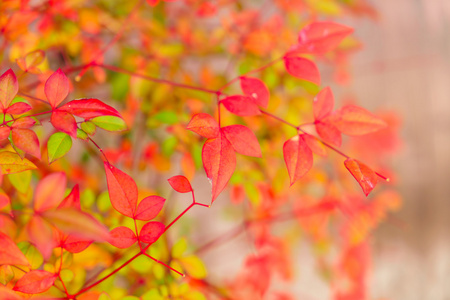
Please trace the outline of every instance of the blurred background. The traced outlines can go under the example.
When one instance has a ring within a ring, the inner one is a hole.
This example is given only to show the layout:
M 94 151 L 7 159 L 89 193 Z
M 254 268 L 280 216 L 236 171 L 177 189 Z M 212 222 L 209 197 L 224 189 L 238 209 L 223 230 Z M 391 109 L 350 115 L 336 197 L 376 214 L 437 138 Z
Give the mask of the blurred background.
M 402 210 L 378 229 L 374 249 L 373 274 L 371 280 L 371 292 L 375 300 L 385 296 L 394 299 L 450 299 L 450 286 L 447 282 L 450 275 L 450 204 L 450 180 L 450 61 L 449 42 L 450 0 L 396 0 L 392 1 L 371 1 L 380 14 L 377 22 L 361 19 L 353 20 L 357 37 L 362 40 L 364 47 L 352 60 L 354 77 L 351 87 L 362 105 L 370 109 L 381 107 L 397 111 L 402 121 L 401 132 L 403 143 L 400 153 L 393 162 L 397 169 L 398 183 L 404 200 Z

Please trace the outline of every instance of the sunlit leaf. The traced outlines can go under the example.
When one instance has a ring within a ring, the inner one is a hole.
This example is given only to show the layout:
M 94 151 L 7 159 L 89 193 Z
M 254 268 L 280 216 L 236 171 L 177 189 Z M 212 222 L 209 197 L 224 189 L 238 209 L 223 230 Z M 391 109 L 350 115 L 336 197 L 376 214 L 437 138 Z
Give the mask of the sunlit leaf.
M 151 243 L 149 244 L 156 242 L 160 236 L 164 233 L 165 229 L 165 225 L 159 222 L 155 222 L 153 221 L 145 224 L 142 228 L 139 234 L 139 237 L 141 241 L 147 243 Z
M 27 159 L 26 158 L 22 160 L 22 158 L 17 154 L 13 152 L 6 151 L 2 151 L 1 153 L 0 151 L 0 164 L 1 170 L 3 174 L 7 174 L 16 173 L 28 170 L 36 169 L 37 167 L 31 162 Z
M 18 280 L 13 289 L 13 290 L 29 294 L 35 294 L 42 293 L 48 290 L 54 283 L 58 275 L 42 270 L 32 270 L 24 275 L 23 277 Z
M 303 139 L 303 135 L 299 135 L 290 139 L 284 143 L 283 150 L 284 159 L 287 167 L 290 178 L 290 184 L 293 184 L 307 173 L 311 168 L 313 164 L 313 155 L 311 150 Z
M 124 249 L 129 247 L 133 245 L 137 240 L 137 238 L 134 232 L 130 229 L 127 227 L 121 226 L 113 229 L 110 233 L 110 238 L 108 241 L 110 244 L 118 248 Z
M 1 104 L 0 110 L 4 110 L 9 107 L 10 104 L 16 95 L 18 91 L 18 82 L 16 77 L 14 73 L 11 69 L 8 69 L 7 71 L 3 73 L 0 77 L 0 106 Z
M 114 116 L 101 116 L 93 118 L 89 120 L 98 127 L 108 131 L 123 131 L 128 129 L 126 124 L 124 120 L 120 117 Z
M 239 116 L 250 116 L 257 115 L 261 114 L 261 112 L 258 107 L 258 106 L 253 99 L 253 97 L 238 95 L 233 95 L 235 96 L 230 96 L 220 101 L 228 111 Z
M 258 140 L 252 131 L 248 127 L 241 125 L 233 125 L 227 126 L 222 128 L 221 130 L 223 134 L 226 138 L 231 144 L 235 151 L 244 155 L 256 157 L 262 157 L 262 155 Z
M 67 152 L 71 149 L 72 145 L 72 141 L 71 137 L 67 134 L 63 132 L 58 132 L 53 134 L 52 134 L 48 140 L 47 147 L 49 163 L 50 164 L 60 158 L 67 154 Z
M 69 92 L 69 80 L 61 69 L 56 70 L 48 79 L 45 84 L 44 91 L 48 101 L 53 108 L 57 107 L 67 96 Z
M 176 175 L 178 176 L 174 176 L 168 179 L 169 183 L 173 189 L 177 191 L 177 192 L 184 193 L 190 192 L 193 190 L 189 181 L 186 177 L 181 175 Z
M 364 194 L 367 196 L 373 189 L 376 186 L 378 178 L 375 172 L 364 164 L 354 159 L 348 158 L 344 163 L 346 167 L 359 184 L 363 190 Z
M 135 216 L 135 219 L 140 220 L 147 221 L 152 219 L 156 217 L 163 207 L 164 204 L 166 200 L 163 198 L 159 196 L 154 195 L 145 198 L 140 202 L 137 208 Z
M 201 113 L 194 115 L 189 123 L 186 128 L 204 137 L 209 138 L 214 138 L 218 136 L 219 132 L 219 127 L 216 121 L 213 117 L 208 114 L 204 113 Z
M 76 138 L 77 134 L 77 124 L 75 119 L 73 115 L 64 111 L 54 110 L 51 116 L 51 122 L 55 129 L 68 134 L 73 137 Z
M 107 179 L 108 189 L 112 205 L 118 212 L 128 217 L 133 218 L 135 214 L 138 195 L 137 185 L 133 179 L 128 175 L 115 167 L 111 165 L 106 161 L 104 164 Z

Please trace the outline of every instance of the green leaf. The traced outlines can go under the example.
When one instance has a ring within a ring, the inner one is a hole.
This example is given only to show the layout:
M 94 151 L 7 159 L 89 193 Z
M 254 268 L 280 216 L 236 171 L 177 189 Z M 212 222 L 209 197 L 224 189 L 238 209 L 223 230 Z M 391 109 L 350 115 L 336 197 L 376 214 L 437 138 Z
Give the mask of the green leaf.
M 90 135 L 93 135 L 95 133 L 96 129 L 96 128 L 95 124 L 89 121 L 87 121 L 82 123 L 81 124 L 81 129 L 86 133 Z
M 127 126 L 124 120 L 121 118 L 114 116 L 99 116 L 101 117 L 96 117 L 89 120 L 93 123 L 98 127 L 108 131 L 122 131 L 127 130 Z
M 88 140 L 89 137 L 88 136 L 86 132 L 78 128 L 77 129 L 77 138 L 80 139 L 84 140 Z
M 71 149 L 72 145 L 72 141 L 71 137 L 67 134 L 62 132 L 59 132 L 55 133 L 49 138 L 47 146 L 48 152 L 48 156 L 49 162 L 50 164 L 56 160 L 62 157 Z
M 23 194 L 25 194 L 28 190 L 30 186 L 32 174 L 31 171 L 25 171 L 19 173 L 9 174 L 8 177 L 9 180 L 16 190 Z

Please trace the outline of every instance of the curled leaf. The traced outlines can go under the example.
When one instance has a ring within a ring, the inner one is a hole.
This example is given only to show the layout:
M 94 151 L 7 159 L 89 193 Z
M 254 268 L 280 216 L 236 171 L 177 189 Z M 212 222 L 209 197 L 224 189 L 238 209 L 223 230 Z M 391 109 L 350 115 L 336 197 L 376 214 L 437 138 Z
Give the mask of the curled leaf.
M 313 155 L 311 150 L 303 139 L 303 135 L 299 135 L 290 139 L 284 143 L 283 150 L 284 159 L 287 167 L 290 178 L 290 184 L 292 185 L 298 180 L 305 175 L 306 175 L 311 168 L 313 164 Z
M 364 194 L 367 196 L 373 189 L 376 186 L 378 178 L 375 172 L 367 166 L 357 160 L 350 158 L 348 158 L 344 163 L 345 166 L 356 180 L 359 184 L 363 190 Z

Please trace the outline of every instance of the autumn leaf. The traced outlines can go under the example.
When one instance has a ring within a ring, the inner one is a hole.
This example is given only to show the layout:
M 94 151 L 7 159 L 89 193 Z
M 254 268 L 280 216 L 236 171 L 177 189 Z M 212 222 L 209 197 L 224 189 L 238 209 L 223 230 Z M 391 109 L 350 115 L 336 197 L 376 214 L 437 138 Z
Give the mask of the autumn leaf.
M 202 158 L 203 164 L 206 174 L 212 185 L 212 203 L 225 187 L 234 171 L 236 164 L 236 158 L 234 150 L 230 142 L 226 139 L 224 135 L 220 134 L 218 138 L 207 140 L 203 146 L 202 153 Z
M 7 71 L 3 73 L 0 77 L 0 103 L 2 111 L 3 111 L 9 107 L 12 101 L 16 95 L 18 91 L 18 82 L 16 77 L 14 73 L 11 69 L 8 69 Z
M 35 132 L 29 129 L 15 128 L 12 131 L 12 140 L 15 146 L 22 150 L 26 153 L 30 154 L 40 159 L 41 156 L 39 142 L 38 138 Z
M 36 214 L 31 217 L 26 226 L 26 229 L 29 239 L 43 255 L 45 259 L 49 259 L 51 256 L 53 248 L 57 247 L 58 243 L 58 237 L 56 229 L 39 214 Z
M 77 116 L 87 119 L 103 116 L 112 116 L 121 117 L 120 113 L 117 110 L 110 106 L 97 99 L 90 98 L 88 99 L 83 99 L 73 100 L 68 102 L 62 106 L 57 109 L 60 111 L 64 111 Z
M 35 125 L 36 121 L 30 117 L 22 117 L 24 118 L 20 118 L 14 121 L 11 126 L 13 128 L 29 128 Z
M 159 196 L 154 195 L 145 198 L 140 202 L 137 208 L 134 218 L 138 220 L 148 221 L 156 217 L 163 207 L 164 203 L 165 203 L 165 199 Z
M 9 137 L 11 131 L 10 127 L 4 126 L 2 127 L 0 127 L 0 140 L 1 140 L 5 139 Z
M 219 132 L 219 126 L 214 118 L 208 114 L 204 113 L 200 113 L 195 115 L 194 115 L 189 123 L 186 128 L 204 137 L 209 138 L 214 138 L 218 136 Z
M 64 233 L 91 240 L 104 241 L 108 240 L 109 236 L 109 233 L 105 226 L 95 219 L 91 215 L 73 208 L 59 208 L 61 209 L 49 210 L 41 213 L 42 217 Z
M 11 238 L 2 232 L 0 232 L 0 265 L 18 265 L 29 266 L 29 262 Z
M 252 116 L 262 114 L 258 107 L 258 105 L 254 102 L 253 97 L 238 95 L 234 95 L 226 98 L 219 102 L 224 105 L 227 110 L 236 115 L 241 116 Z
M 61 202 L 58 206 L 58 208 L 74 208 L 78 210 L 80 210 L 81 209 L 80 204 L 80 197 L 79 186 L 78 184 L 74 186 L 71 191 Z
M 356 180 L 359 184 L 363 190 L 364 194 L 367 196 L 373 189 L 377 183 L 377 176 L 375 172 L 367 166 L 357 160 L 350 158 L 348 158 L 344 163 L 345 166 Z
M 5 286 L 1 285 L 0 286 L 0 299 L 15 300 L 23 300 L 23 298 L 13 291 Z
M 193 190 L 189 181 L 186 177 L 181 175 L 176 175 L 178 176 L 174 176 L 168 179 L 169 183 L 173 189 L 180 193 L 185 193 L 193 191 Z
M 298 38 L 298 44 L 293 48 L 291 52 L 298 53 L 310 53 L 322 55 L 329 51 L 333 50 L 340 44 L 342 40 L 353 32 L 353 28 L 333 22 L 326 21 L 324 22 L 314 22 L 304 27 L 300 32 Z
M 69 80 L 60 68 L 50 76 L 46 82 L 44 87 L 44 91 L 48 101 L 52 108 L 56 108 L 67 96 L 69 92 Z
M 338 147 L 340 147 L 342 142 L 342 137 L 340 131 L 333 125 L 327 122 L 317 121 L 315 123 L 315 127 L 318 134 L 324 141 Z
M 61 247 L 71 253 L 79 253 L 85 250 L 87 247 L 91 245 L 93 241 L 92 240 L 88 240 L 85 238 L 74 236 L 72 235 L 68 235 L 66 239 L 61 243 Z
M 108 241 L 110 244 L 118 248 L 123 249 L 127 248 L 133 245 L 137 240 L 137 238 L 135 234 L 132 230 L 127 227 L 121 226 L 114 228 L 110 233 L 110 238 Z
M 264 82 L 259 79 L 250 77 L 240 77 L 240 82 L 241 88 L 244 94 L 249 97 L 252 97 L 255 103 L 262 107 L 267 108 L 268 103 L 270 96 L 269 90 L 268 89 Z
M 2 173 L 3 174 L 9 174 L 16 173 L 28 170 L 36 169 L 37 167 L 31 162 L 27 159 L 26 158 L 22 159 L 17 153 L 7 151 L 4 151 L 0 152 L 0 165 Z
M 113 166 L 106 161 L 104 164 L 107 180 L 109 194 L 112 206 L 120 213 L 131 218 L 135 216 L 137 202 L 138 196 L 138 191 L 137 186 L 135 182 L 130 176 Z
M 164 233 L 165 229 L 165 225 L 159 222 L 155 222 L 153 221 L 145 224 L 142 228 L 139 234 L 139 239 L 143 242 L 151 244 L 152 243 L 156 242 L 160 236 Z
M 67 181 L 65 173 L 61 172 L 56 172 L 58 173 L 53 173 L 45 177 L 41 180 L 36 188 L 35 192 L 34 201 L 34 211 L 38 212 L 54 208 L 58 206 L 63 199 Z
M 258 157 L 262 157 L 262 155 L 259 143 L 256 137 L 252 131 L 248 127 L 241 125 L 233 125 L 227 126 L 222 128 L 221 130 L 226 139 L 230 142 L 235 151 L 241 154 L 249 156 Z
M 56 279 L 57 275 L 43 270 L 32 270 L 24 275 L 24 276 L 17 281 L 13 289 L 13 290 L 29 294 L 35 294 L 42 293 L 48 290 L 54 283 Z
M 64 111 L 56 110 L 54 110 L 51 116 L 51 122 L 54 127 L 59 131 L 66 133 L 75 138 L 77 137 L 77 124 L 75 119 L 73 115 Z
M 32 108 L 29 104 L 22 102 L 16 102 L 7 108 L 5 113 L 8 113 L 14 115 L 20 115 L 31 110 Z
M 21 69 L 26 72 L 28 72 L 34 74 L 40 74 L 41 70 L 36 66 L 38 66 L 44 61 L 45 57 L 45 52 L 41 50 L 36 50 L 31 52 L 30 52 L 23 57 L 17 59 L 16 62 Z
M 313 164 L 313 155 L 311 150 L 303 139 L 303 135 L 297 135 L 284 143 L 283 150 L 284 159 L 287 167 L 290 178 L 290 184 L 292 185 L 298 180 L 305 175 L 306 175 L 311 168 Z
M 286 69 L 288 73 L 295 77 L 311 82 L 319 86 L 321 81 L 319 71 L 315 63 L 312 61 L 302 57 L 285 57 L 284 60 Z
M 338 110 L 325 119 L 332 124 L 341 132 L 345 134 L 355 136 L 359 135 L 363 135 L 381 130 L 387 126 L 386 122 L 382 119 L 374 115 L 365 109 L 354 105 L 347 105 Z
M 312 151 L 312 152 L 324 157 L 327 155 L 326 148 L 324 144 L 314 136 L 308 134 L 304 134 L 303 137 L 304 140 L 308 146 Z
M 334 97 L 330 88 L 326 87 L 319 92 L 314 99 L 313 105 L 313 109 L 314 117 L 316 120 L 320 120 L 327 116 L 332 112 L 334 105 Z

